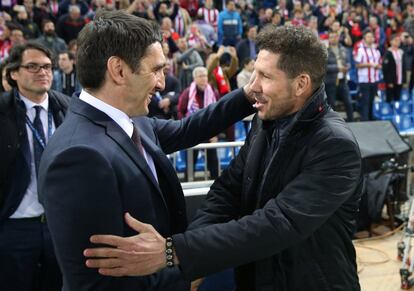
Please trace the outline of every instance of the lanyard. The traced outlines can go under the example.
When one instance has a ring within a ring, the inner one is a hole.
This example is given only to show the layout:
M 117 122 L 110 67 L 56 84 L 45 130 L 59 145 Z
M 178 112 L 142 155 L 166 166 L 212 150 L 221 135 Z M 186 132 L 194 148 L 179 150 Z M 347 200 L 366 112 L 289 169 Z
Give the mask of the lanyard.
M 44 149 L 46 146 L 46 141 L 44 140 L 43 139 L 40 134 L 34 126 L 27 115 L 26 116 L 26 123 L 32 131 L 33 135 L 42 147 Z M 48 140 L 52 134 L 52 114 L 49 110 L 48 113 Z

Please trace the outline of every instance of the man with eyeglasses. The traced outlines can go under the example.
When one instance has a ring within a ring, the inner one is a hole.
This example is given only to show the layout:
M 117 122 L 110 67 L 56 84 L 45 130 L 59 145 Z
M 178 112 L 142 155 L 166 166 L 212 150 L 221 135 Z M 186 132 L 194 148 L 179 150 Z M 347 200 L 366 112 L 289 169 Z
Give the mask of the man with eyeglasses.
M 2 127 L 0 131 L 0 274 L 1 290 L 51 290 L 61 290 L 62 286 L 61 274 L 57 264 L 51 239 L 44 216 L 44 209 L 38 200 L 37 183 L 37 171 L 43 150 L 50 137 L 63 120 L 68 103 L 68 97 L 58 92 L 50 90 L 52 82 L 52 55 L 48 49 L 36 43 L 27 43 L 15 47 L 11 50 L 6 71 L 6 79 L 14 89 L 10 92 L 6 92 L 0 98 L 0 123 Z

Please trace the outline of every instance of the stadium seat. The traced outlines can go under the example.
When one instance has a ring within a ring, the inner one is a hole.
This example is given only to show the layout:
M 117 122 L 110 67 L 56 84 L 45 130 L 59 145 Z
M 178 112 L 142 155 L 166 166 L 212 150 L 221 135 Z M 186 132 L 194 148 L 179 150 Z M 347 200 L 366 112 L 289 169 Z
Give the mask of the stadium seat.
M 175 153 L 176 165 L 175 163 L 176 170 L 177 172 L 182 173 L 186 171 L 186 151 L 184 150 L 180 151 Z
M 413 113 L 413 103 L 410 101 L 397 101 L 393 103 L 393 106 L 396 113 L 400 115 L 408 115 Z
M 408 130 L 409 129 L 413 128 L 414 124 L 413 123 L 413 117 L 408 115 L 398 115 L 398 114 L 394 116 L 393 121 L 393 122 L 400 131 Z
M 392 107 L 389 103 L 385 102 L 375 102 L 373 105 L 373 114 L 376 120 L 388 120 L 392 119 L 394 115 L 394 111 Z
M 246 138 L 246 132 L 245 130 L 243 121 L 240 121 L 235 124 L 235 140 L 238 141 L 244 141 Z

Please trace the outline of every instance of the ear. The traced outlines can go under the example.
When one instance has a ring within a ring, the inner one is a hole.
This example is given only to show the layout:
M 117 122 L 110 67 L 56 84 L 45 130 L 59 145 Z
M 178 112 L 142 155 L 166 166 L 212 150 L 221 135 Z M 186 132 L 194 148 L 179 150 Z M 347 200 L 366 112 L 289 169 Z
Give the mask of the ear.
M 108 59 L 107 64 L 107 72 L 109 76 L 113 83 L 117 85 L 121 85 L 125 84 L 126 80 L 126 71 L 128 66 L 126 64 L 123 60 L 118 57 L 114 56 L 112 56 Z
M 10 76 L 12 80 L 16 81 L 17 77 L 18 76 L 16 76 L 18 72 L 16 69 L 15 71 L 11 71 L 10 74 Z
M 297 78 L 296 76 L 295 84 L 294 89 L 295 87 L 295 95 L 297 96 L 310 95 L 312 92 L 312 84 L 310 76 L 307 74 L 300 74 Z

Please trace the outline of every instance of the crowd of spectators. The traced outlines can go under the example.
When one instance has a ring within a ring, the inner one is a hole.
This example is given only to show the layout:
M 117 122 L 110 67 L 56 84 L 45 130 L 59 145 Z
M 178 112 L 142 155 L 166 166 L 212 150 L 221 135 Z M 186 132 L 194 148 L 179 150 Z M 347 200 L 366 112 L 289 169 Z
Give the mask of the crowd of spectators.
M 182 94 L 193 82 L 193 70 L 198 67 L 206 67 L 208 76 L 208 83 L 222 96 L 233 89 L 243 86 L 251 75 L 257 51 L 255 40 L 258 31 L 267 25 L 303 25 L 308 27 L 324 41 L 328 47 L 329 59 L 325 82 L 328 101 L 334 109 L 340 99 L 343 103 L 348 121 L 354 120 L 354 110 L 359 111 L 360 121 L 373 120 L 372 106 L 380 88 L 384 93 L 384 101 L 392 102 L 400 100 L 401 90 L 407 88 L 410 93 L 414 85 L 414 79 L 411 73 L 413 65 L 414 5 L 412 0 L 384 0 L 380 1 L 358 0 L 300 0 L 161 0 L 11 0 L 1 1 L 0 26 L 0 62 L 5 63 L 12 47 L 30 40 L 34 40 L 49 48 L 56 56 L 53 89 L 69 95 L 80 91 L 81 87 L 76 77 L 75 61 L 77 33 L 94 17 L 98 9 L 125 9 L 131 14 L 158 22 L 163 33 L 164 40 L 163 49 L 169 63 L 165 71 L 167 88 L 155 96 L 150 107 L 150 115 L 162 118 L 178 118 L 177 109 Z M 226 135 L 228 140 L 234 140 L 234 129 L 229 129 Z M 359 89 L 357 95 L 351 96 L 350 86 Z M 7 84 L 2 86 L 2 90 L 7 90 Z

